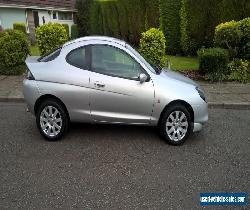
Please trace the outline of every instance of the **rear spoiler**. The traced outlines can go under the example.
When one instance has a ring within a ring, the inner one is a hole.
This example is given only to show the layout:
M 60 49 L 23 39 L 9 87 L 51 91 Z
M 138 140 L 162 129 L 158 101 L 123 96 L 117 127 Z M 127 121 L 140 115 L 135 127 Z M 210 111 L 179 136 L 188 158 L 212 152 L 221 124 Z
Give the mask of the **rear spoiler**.
M 40 62 L 37 60 L 41 57 L 39 56 L 28 56 L 25 61 L 26 65 L 36 63 Z

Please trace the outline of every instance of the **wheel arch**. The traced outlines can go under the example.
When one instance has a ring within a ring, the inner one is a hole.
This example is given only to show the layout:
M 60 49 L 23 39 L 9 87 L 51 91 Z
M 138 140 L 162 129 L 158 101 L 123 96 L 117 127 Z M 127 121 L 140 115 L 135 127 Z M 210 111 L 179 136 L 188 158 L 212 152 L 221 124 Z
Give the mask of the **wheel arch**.
M 66 110 L 66 114 L 69 120 L 70 120 L 70 118 L 67 107 L 66 106 L 62 101 L 62 100 L 55 96 L 50 94 L 46 94 L 41 96 L 36 100 L 34 107 L 34 112 L 36 116 L 38 109 L 42 102 L 44 102 L 46 100 L 51 99 L 55 100 L 61 104 L 64 108 Z
M 185 107 L 190 114 L 191 120 L 193 124 L 194 120 L 194 113 L 193 109 L 191 105 L 185 101 L 181 100 L 175 100 L 171 102 L 166 105 L 162 111 L 160 115 L 160 120 L 159 118 L 158 124 L 160 123 L 164 112 L 169 108 L 172 106 L 177 105 L 181 105 Z

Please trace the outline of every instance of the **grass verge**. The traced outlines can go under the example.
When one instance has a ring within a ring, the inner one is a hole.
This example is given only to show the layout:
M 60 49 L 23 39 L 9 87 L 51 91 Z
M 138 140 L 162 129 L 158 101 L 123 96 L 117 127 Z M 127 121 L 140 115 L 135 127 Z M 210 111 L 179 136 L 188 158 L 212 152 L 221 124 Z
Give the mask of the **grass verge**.
M 199 62 L 197 57 L 193 57 L 175 56 L 167 55 L 167 59 L 169 59 L 171 64 L 171 69 L 178 71 L 190 71 L 198 70 L 199 68 Z

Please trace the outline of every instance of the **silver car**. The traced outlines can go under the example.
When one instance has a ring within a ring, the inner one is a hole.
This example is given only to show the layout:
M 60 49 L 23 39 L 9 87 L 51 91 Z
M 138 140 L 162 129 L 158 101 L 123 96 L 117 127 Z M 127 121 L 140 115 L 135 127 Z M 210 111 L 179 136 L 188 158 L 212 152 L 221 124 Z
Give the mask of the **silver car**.
M 191 132 L 201 131 L 202 126 L 208 119 L 208 106 L 203 92 L 199 86 L 193 81 L 177 73 L 167 69 L 162 69 L 146 61 L 138 52 L 125 42 L 111 37 L 92 36 L 81 38 L 68 42 L 48 55 L 41 57 L 35 57 L 31 56 L 26 59 L 27 71 L 27 76 L 23 83 L 23 92 L 28 108 L 36 117 L 37 126 L 43 136 L 47 139 L 52 141 L 60 139 L 66 132 L 70 121 L 78 122 L 126 124 L 158 126 L 160 133 L 167 142 L 173 145 L 178 145 L 183 143 L 187 139 Z

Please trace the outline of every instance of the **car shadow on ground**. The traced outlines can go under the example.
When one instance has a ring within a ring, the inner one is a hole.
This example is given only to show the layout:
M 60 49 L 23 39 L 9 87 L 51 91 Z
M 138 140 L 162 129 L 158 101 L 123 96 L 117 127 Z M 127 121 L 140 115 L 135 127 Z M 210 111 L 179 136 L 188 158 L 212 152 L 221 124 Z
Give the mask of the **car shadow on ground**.
M 97 140 L 107 140 L 117 142 L 125 140 L 128 142 L 131 141 L 135 141 L 139 143 L 141 141 L 142 144 L 146 142 L 150 142 L 150 144 L 154 143 L 162 145 L 168 145 L 165 141 L 160 135 L 158 131 L 157 127 L 150 126 L 136 125 L 132 125 L 110 124 L 97 124 L 75 123 L 70 123 L 69 131 L 65 139 L 68 141 L 74 141 L 76 138 Z M 194 145 L 198 142 L 202 132 L 197 133 L 191 133 L 189 138 L 186 143 Z

